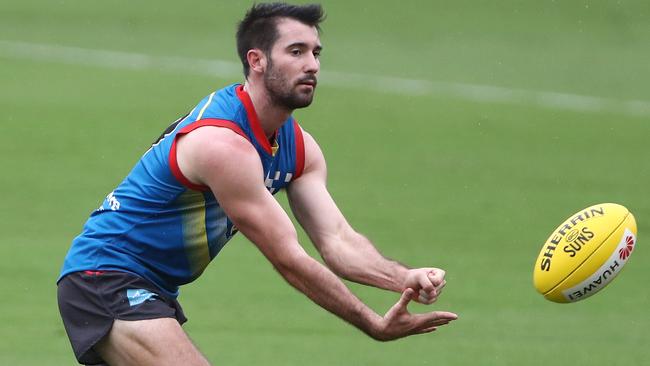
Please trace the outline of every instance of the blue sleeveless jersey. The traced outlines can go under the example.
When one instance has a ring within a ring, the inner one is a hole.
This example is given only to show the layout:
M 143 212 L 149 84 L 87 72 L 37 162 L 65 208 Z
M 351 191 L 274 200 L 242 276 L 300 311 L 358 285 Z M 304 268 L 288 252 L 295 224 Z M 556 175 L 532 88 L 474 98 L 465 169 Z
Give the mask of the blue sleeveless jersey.
M 273 194 L 285 187 L 302 173 L 304 165 L 304 144 L 300 127 L 291 116 L 276 133 L 275 143 L 272 147 L 261 126 L 249 96 L 241 85 L 235 84 L 211 94 L 200 102 L 190 114 L 171 125 L 160 138 L 142 157 L 128 175 L 91 215 L 79 236 L 75 238 L 65 260 L 59 279 L 69 273 L 86 270 L 116 270 L 134 273 L 154 283 L 169 296 L 177 297 L 179 286 L 195 280 L 237 231 L 208 187 L 195 185 L 184 177 L 176 162 L 176 142 L 178 137 L 203 126 L 216 126 L 228 128 L 249 140 L 258 152 L 264 171 L 260 181 Z M 222 159 L 232 158 L 226 155 Z

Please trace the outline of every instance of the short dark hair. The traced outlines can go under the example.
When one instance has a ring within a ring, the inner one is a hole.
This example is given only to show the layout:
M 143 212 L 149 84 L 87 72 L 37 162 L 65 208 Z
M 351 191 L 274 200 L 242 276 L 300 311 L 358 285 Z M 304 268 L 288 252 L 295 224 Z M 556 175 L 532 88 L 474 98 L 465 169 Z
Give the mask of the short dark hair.
M 325 19 L 325 15 L 322 6 L 319 4 L 295 5 L 283 3 L 263 3 L 259 4 L 254 4 L 248 11 L 243 19 L 239 22 L 236 36 L 237 48 L 238 54 L 242 63 L 245 77 L 249 74 L 250 66 L 247 60 L 247 54 L 250 49 L 257 48 L 268 54 L 272 48 L 278 37 L 277 27 L 277 23 L 280 18 L 291 18 L 307 25 L 315 27 L 320 33 L 320 28 L 319 24 Z

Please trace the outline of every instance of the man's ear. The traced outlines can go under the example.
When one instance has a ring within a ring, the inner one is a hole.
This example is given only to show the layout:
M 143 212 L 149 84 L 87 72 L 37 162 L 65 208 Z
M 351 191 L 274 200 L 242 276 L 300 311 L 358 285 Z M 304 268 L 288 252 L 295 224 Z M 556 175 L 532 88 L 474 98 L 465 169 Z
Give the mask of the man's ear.
M 258 73 L 262 73 L 266 70 L 267 64 L 267 59 L 265 54 L 259 49 L 250 49 L 247 53 L 247 60 L 250 67 L 250 70 Z

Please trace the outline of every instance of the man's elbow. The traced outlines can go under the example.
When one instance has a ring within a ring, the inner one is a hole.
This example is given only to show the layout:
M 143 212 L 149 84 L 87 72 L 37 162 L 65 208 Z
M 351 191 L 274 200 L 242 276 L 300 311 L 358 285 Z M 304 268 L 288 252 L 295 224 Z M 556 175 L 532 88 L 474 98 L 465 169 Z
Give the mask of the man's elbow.
M 289 236 L 282 240 L 287 244 L 280 245 L 277 250 L 273 250 L 267 253 L 267 257 L 277 271 L 285 277 L 295 272 L 299 272 L 301 267 L 307 262 L 313 261 L 313 258 L 310 257 L 298 242 L 296 236 L 289 235 Z

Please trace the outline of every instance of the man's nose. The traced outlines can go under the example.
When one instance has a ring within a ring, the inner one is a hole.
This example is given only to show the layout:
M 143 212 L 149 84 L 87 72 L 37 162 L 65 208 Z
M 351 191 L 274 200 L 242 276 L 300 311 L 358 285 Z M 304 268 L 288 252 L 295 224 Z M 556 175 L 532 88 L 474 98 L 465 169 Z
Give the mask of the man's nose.
M 318 59 L 315 55 L 311 54 L 310 55 L 306 57 L 308 58 L 304 67 L 304 72 L 314 74 L 318 72 L 320 68 L 320 63 Z

